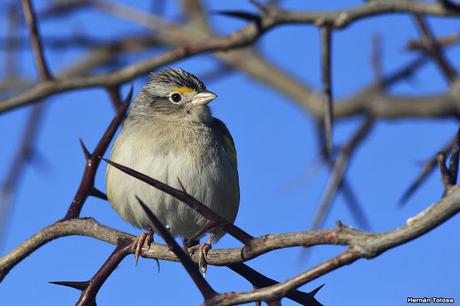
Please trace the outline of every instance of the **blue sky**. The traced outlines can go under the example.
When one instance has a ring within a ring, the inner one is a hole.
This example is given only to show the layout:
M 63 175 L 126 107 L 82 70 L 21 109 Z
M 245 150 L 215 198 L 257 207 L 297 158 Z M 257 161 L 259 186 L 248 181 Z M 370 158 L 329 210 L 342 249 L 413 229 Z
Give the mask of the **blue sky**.
M 327 168 L 318 166 L 318 150 L 312 117 L 287 97 L 237 71 L 224 78 L 207 83 L 207 87 L 220 96 L 212 105 L 213 113 L 227 124 L 235 140 L 238 152 L 241 193 L 241 202 L 236 224 L 255 236 L 307 229 L 328 179 Z M 3 252 L 10 250 L 39 230 L 63 216 L 78 186 L 84 165 L 78 139 L 82 138 L 90 149 L 94 148 L 114 113 L 104 89 L 91 89 L 57 95 L 47 100 L 45 119 L 38 138 L 37 148 L 46 160 L 42 167 L 33 166 L 28 168 L 18 190 Z M 403 225 L 407 219 L 439 199 L 443 189 L 438 174 L 433 175 L 403 208 L 397 206 L 398 199 L 420 169 L 419 162 L 430 157 L 454 135 L 458 125 L 452 120 L 378 121 L 375 129 L 356 153 L 349 170 L 348 177 L 374 230 L 387 231 Z M 307 292 L 325 283 L 316 298 L 325 305 L 405 305 L 407 297 L 440 296 L 458 298 L 459 279 L 453 263 L 457 261 L 460 247 L 453 237 L 460 229 L 458 218 L 454 218 L 421 238 L 389 251 L 372 260 L 361 260 L 324 276 L 300 288 Z M 14 268 L 0 286 L 1 305 L 72 305 L 78 298 L 78 291 L 48 284 L 55 280 L 87 280 L 93 275 L 112 251 L 114 246 L 85 237 L 66 237 L 47 244 Z M 335 97 L 345 97 L 373 81 L 373 74 L 370 66 L 371 38 L 376 32 L 382 37 L 384 72 L 392 71 L 416 56 L 404 50 L 407 40 L 419 36 L 410 17 L 402 15 L 391 15 L 364 20 L 333 34 L 333 80 Z M 102 305 L 198 305 L 203 300 L 183 269 L 178 263 L 161 262 L 161 272 L 157 274 L 155 261 L 141 259 L 138 267 L 134 267 L 134 257 L 126 258 L 101 289 L 97 301 Z M 263 54 L 306 84 L 320 91 L 319 33 L 315 27 L 295 25 L 277 28 L 266 34 L 258 43 Z M 41 25 L 42 36 L 70 36 L 78 32 L 106 39 L 129 33 L 145 33 L 145 29 L 95 11 L 83 11 L 77 14 Z M 284 280 L 339 253 L 343 248 L 330 246 L 315 247 L 308 261 L 302 260 L 300 249 L 281 250 L 264 255 L 247 264 L 272 278 Z M 0 149 L 0 173 L 5 173 L 15 151 L 29 107 L 0 116 L 3 145 Z M 391 91 L 402 94 L 421 95 L 445 91 L 448 86 L 434 64 L 428 64 L 411 80 L 400 84 Z M 122 221 L 106 202 L 90 197 L 81 215 L 94 217 L 102 223 L 138 235 L 139 231 Z M 210 267 L 206 278 L 216 290 L 220 292 L 252 289 L 248 283 L 226 268 Z M 304 1 L 283 1 L 284 8 L 333 9 L 361 4 L 361 1 Z M 85 53 L 81 50 L 61 52 L 46 50 L 53 73 L 70 65 Z M 200 76 L 216 66 L 216 61 L 208 56 L 201 55 L 174 64 Z M 357 226 L 339 195 L 324 226 L 331 229 L 340 218 L 345 224 Z M 342 145 L 360 122 L 356 118 L 337 123 L 334 132 L 334 142 Z M 437 35 L 457 33 L 459 20 L 430 18 L 430 22 Z M 220 33 L 230 33 L 245 24 L 241 21 L 214 15 L 211 20 Z M 246 1 L 207 1 L 210 10 L 242 8 L 255 11 Z M 31 52 L 22 52 L 20 70 L 32 80 L 37 74 Z M 241 245 L 231 237 L 224 237 L 214 248 L 234 247 Z M 459 69 L 460 48 L 449 49 L 448 56 Z M 176 3 L 171 1 L 167 9 L 169 18 L 178 18 Z M 104 164 L 99 171 L 96 185 L 104 190 Z M 146 78 L 140 78 L 133 82 L 136 94 L 140 89 Z M 127 63 L 132 63 L 148 54 L 126 56 Z M 137 8 L 148 8 L 148 1 L 138 1 Z M 35 1 L 37 9 L 45 7 L 45 1 Z M 0 21 L 1 29 L 5 24 L 4 14 Z M 294 304 L 285 299 L 283 305 Z

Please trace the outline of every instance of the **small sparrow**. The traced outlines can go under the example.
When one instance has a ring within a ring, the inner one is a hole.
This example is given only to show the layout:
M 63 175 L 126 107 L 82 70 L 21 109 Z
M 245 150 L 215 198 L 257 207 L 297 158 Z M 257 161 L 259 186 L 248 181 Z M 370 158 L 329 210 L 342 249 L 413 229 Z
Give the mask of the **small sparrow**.
M 206 89 L 205 85 L 194 75 L 178 68 L 173 68 L 152 74 L 149 82 L 144 86 L 131 107 L 111 151 L 110 160 L 131 168 L 178 189 L 184 188 L 186 192 L 230 222 L 234 222 L 239 206 L 239 185 L 236 149 L 231 135 L 223 122 L 212 116 L 208 103 L 214 100 L 217 96 Z M 128 175 L 109 165 L 106 172 L 106 188 L 108 199 L 112 206 L 124 220 L 136 227 L 144 229 L 153 234 L 152 224 L 135 197 L 140 198 L 169 230 L 174 235 L 186 239 L 192 237 L 208 220 L 177 199 Z M 139 237 L 136 253 L 136 261 L 146 238 L 145 233 Z M 211 230 L 210 243 L 214 238 L 218 240 L 224 233 L 219 230 Z

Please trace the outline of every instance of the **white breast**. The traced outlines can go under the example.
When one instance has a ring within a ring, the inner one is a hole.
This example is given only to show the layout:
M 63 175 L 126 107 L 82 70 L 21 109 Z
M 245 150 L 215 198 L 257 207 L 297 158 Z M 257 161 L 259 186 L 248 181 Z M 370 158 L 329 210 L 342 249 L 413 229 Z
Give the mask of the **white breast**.
M 212 141 L 208 130 L 202 128 L 192 132 L 188 129 L 180 130 L 175 126 L 175 139 L 169 140 L 177 142 L 168 145 L 154 126 L 149 125 L 142 128 L 138 126 L 125 126 L 115 142 L 110 159 L 116 162 L 134 169 L 180 190 L 179 178 L 188 193 L 232 223 L 235 219 L 239 204 L 239 197 L 238 176 L 236 167 L 224 149 L 203 139 Z M 124 220 L 139 228 L 151 229 L 150 222 L 134 196 L 141 198 L 173 235 L 179 235 L 183 237 L 191 237 L 206 221 L 203 217 L 176 199 L 108 165 L 106 174 L 107 194 L 112 207 L 117 211 Z M 180 138 L 187 145 L 181 146 L 177 145 Z

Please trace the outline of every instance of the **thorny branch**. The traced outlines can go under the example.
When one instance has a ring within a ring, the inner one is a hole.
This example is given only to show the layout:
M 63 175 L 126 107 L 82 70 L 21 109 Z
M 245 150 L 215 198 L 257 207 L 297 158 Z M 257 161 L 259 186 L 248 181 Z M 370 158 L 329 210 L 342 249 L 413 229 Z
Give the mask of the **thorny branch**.
M 367 3 L 352 9 L 333 12 L 321 12 L 317 13 L 288 11 L 279 9 L 271 6 L 267 8 L 267 13 L 261 16 L 260 26 L 250 24 L 228 36 L 218 37 L 176 48 L 161 54 L 125 67 L 111 73 L 92 76 L 79 77 L 52 81 L 37 85 L 25 92 L 0 101 L 0 112 L 5 112 L 35 102 L 41 98 L 72 90 L 93 87 L 109 87 L 123 84 L 160 66 L 166 65 L 172 62 L 206 52 L 223 51 L 250 45 L 265 32 L 277 26 L 288 24 L 315 24 L 319 22 L 330 24 L 332 28 L 343 28 L 356 21 L 372 16 L 398 12 L 437 16 L 459 16 L 458 12 L 447 8 L 437 3 L 425 3 L 419 2 L 409 3 L 397 1 L 380 2 L 380 1 L 375 3 Z M 337 116 L 345 116 L 339 113 L 341 109 L 337 108 Z M 314 114 L 321 112 L 311 110 Z
M 36 103 L 57 93 L 92 87 L 104 87 L 108 92 L 117 113 L 92 154 L 82 145 L 87 164 L 78 190 L 65 218 L 41 230 L 9 253 L 0 258 L 0 283 L 12 268 L 44 244 L 57 238 L 72 235 L 83 235 L 111 243 L 118 246 L 97 273 L 88 282 L 54 282 L 79 289 L 82 293 L 77 305 L 95 305 L 97 292 L 119 263 L 134 251 L 132 247 L 135 237 L 105 226 L 90 218 L 79 218 L 83 204 L 89 195 L 105 198 L 94 186 L 94 178 L 101 158 L 123 118 L 131 98 L 132 89 L 125 102 L 121 103 L 119 90 L 121 85 L 158 67 L 196 55 L 210 52 L 223 63 L 224 73 L 231 67 L 242 71 L 288 95 L 318 119 L 324 114 L 328 152 L 332 155 L 332 118 L 344 118 L 364 114 L 367 119 L 346 145 L 342 147 L 334 164 L 329 191 L 324 195 L 329 203 L 344 180 L 347 164 L 355 148 L 370 130 L 375 120 L 387 118 L 426 117 L 458 117 L 458 91 L 450 90 L 443 94 L 429 97 L 398 97 L 384 92 L 395 83 L 411 76 L 427 59 L 423 56 L 389 76 L 380 73 L 375 83 L 347 99 L 341 99 L 332 111 L 330 36 L 332 30 L 342 29 L 357 21 L 373 16 L 392 13 L 407 13 L 415 16 L 422 35 L 420 42 L 411 43 L 412 48 L 421 49 L 436 62 L 454 88 L 458 75 L 443 53 L 443 47 L 455 43 L 459 39 L 437 39 L 421 16 L 460 16 L 458 8 L 445 1 L 434 3 L 401 1 L 369 2 L 347 10 L 327 12 L 300 12 L 283 10 L 272 5 L 263 5 L 254 1 L 259 10 L 259 15 L 242 12 L 221 12 L 227 16 L 241 18 L 250 22 L 246 26 L 228 36 L 219 37 L 214 35 L 200 1 L 184 0 L 182 4 L 189 20 L 185 25 L 165 21 L 158 17 L 105 1 L 72 1 L 57 4 L 54 10 L 49 10 L 42 16 L 57 16 L 71 13 L 78 8 L 92 7 L 143 25 L 158 32 L 154 38 L 138 38 L 143 49 L 159 44 L 177 46 L 161 54 L 108 73 L 88 76 L 70 75 L 55 79 L 50 72 L 44 54 L 36 16 L 30 0 L 22 0 L 26 20 L 41 81 L 23 92 L 0 101 L 0 113 Z M 280 305 L 282 298 L 286 297 L 305 305 L 321 305 L 313 298 L 320 287 L 309 293 L 299 292 L 296 288 L 327 273 L 362 258 L 373 258 L 390 249 L 421 236 L 460 212 L 460 190 L 457 183 L 460 138 L 457 134 L 448 165 L 446 152 L 437 155 L 446 195 L 441 200 L 408 221 L 406 225 L 388 232 L 380 233 L 361 232 L 339 223 L 336 229 L 253 237 L 245 231 L 221 218 L 183 190 L 178 190 L 126 167 L 108 161 L 114 166 L 181 200 L 207 218 L 210 226 L 220 226 L 244 244 L 241 248 L 210 250 L 205 261 L 212 265 L 225 265 L 251 282 L 255 289 L 247 292 L 218 293 L 202 278 L 193 262 L 198 263 L 198 254 L 192 254 L 191 258 L 181 250 L 150 211 L 150 218 L 173 252 L 163 245 L 155 244 L 141 253 L 143 257 L 183 262 L 205 299 L 205 305 L 230 305 L 255 301 L 266 301 L 271 305 Z M 323 56 L 323 96 L 317 93 L 267 61 L 253 45 L 265 32 L 284 24 L 311 24 L 322 28 Z M 279 284 L 242 263 L 275 250 L 294 246 L 305 247 L 325 244 L 346 246 L 348 250 Z M 104 58 L 109 61 L 127 50 L 126 45 L 121 44 L 116 51 L 110 47 L 103 52 Z M 190 37 L 200 38 L 199 42 L 191 41 Z M 88 69 L 97 65 L 88 63 Z M 90 41 L 91 46 L 99 45 Z
M 95 149 L 94 152 L 90 153 L 81 140 L 82 149 L 85 157 L 86 163 L 85 169 L 82 178 L 81 182 L 68 210 L 64 218 L 65 219 L 78 218 L 85 201 L 91 195 L 96 195 L 100 194 L 94 185 L 95 176 L 100 163 L 100 159 L 104 154 L 107 149 L 119 126 L 124 118 L 132 97 L 133 89 L 132 86 L 130 91 L 122 105 L 119 106 L 117 112 Z M 116 105 L 120 103 L 117 101 L 112 104 Z M 116 98 L 112 95 L 115 100 Z
M 417 238 L 441 224 L 455 215 L 460 211 L 460 188 L 454 185 L 444 198 L 412 218 L 408 219 L 407 224 L 394 230 L 383 233 L 372 233 L 362 232 L 339 224 L 337 229 L 270 235 L 252 239 L 250 245 L 240 248 L 230 249 L 210 250 L 207 259 L 208 264 L 215 265 L 228 265 L 249 260 L 267 252 L 282 248 L 297 246 L 329 245 L 347 245 L 349 250 L 339 256 L 339 261 L 331 260 L 304 272 L 300 276 L 281 283 L 281 287 L 276 287 L 276 290 L 295 284 L 291 288 L 295 288 L 334 269 L 361 258 L 374 258 L 389 249 Z M 8 254 L 0 258 L 0 280 L 3 280 L 7 273 L 16 265 L 34 251 L 48 242 L 61 237 L 72 235 L 81 235 L 90 237 L 115 244 L 122 238 L 134 241 L 135 237 L 100 224 L 90 218 L 83 218 L 58 222 L 40 231 Z M 176 256 L 164 246 L 154 243 L 149 250 L 142 253 L 142 257 L 178 261 Z M 258 297 L 265 296 L 269 287 L 265 289 L 256 290 Z M 243 299 L 252 299 L 254 295 L 247 293 Z M 198 255 L 193 255 L 194 262 L 198 262 Z
M 317 229 L 321 227 L 324 221 L 330 206 L 337 193 L 337 191 L 343 183 L 343 179 L 353 153 L 356 151 L 356 147 L 368 136 L 372 129 L 375 119 L 370 117 L 364 119 L 363 123 L 359 127 L 350 139 L 341 149 L 337 158 L 333 163 L 332 172 L 319 205 L 318 206 L 317 211 L 310 226 L 310 229 Z

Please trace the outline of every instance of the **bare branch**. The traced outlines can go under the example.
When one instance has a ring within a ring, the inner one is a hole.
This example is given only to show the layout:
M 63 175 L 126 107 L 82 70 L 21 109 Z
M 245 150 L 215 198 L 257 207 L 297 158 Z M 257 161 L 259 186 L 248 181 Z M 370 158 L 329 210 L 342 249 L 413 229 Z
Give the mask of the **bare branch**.
M 458 78 L 458 73 L 449 62 L 445 56 L 442 48 L 437 42 L 428 24 L 422 16 L 415 16 L 415 21 L 422 35 L 421 39 L 425 46 L 428 53 L 435 61 L 439 68 L 443 73 L 447 80 L 451 83 L 455 82 Z
M 460 33 L 456 33 L 454 34 L 449 35 L 442 37 L 438 37 L 436 40 L 436 44 L 443 47 L 446 47 L 454 45 L 460 42 Z M 409 41 L 406 48 L 409 50 L 426 50 L 426 47 L 424 43 L 420 40 L 413 40 Z
M 383 61 L 382 56 L 382 40 L 381 36 L 375 34 L 372 38 L 372 46 L 371 65 L 373 69 L 375 82 L 374 80 L 374 83 L 378 85 L 376 86 L 383 87 L 383 81 L 384 77 L 382 61 Z
M 184 251 L 178 244 L 170 233 L 163 225 L 150 209 L 143 203 L 141 199 L 137 197 L 137 199 L 145 213 L 146 213 L 149 219 L 152 223 L 155 232 L 159 233 L 163 239 L 164 239 L 168 246 L 179 259 L 198 289 L 199 289 L 203 297 L 206 301 L 212 298 L 217 294 L 208 283 L 201 274 L 189 255 L 184 252 Z
M 332 140 L 333 118 L 334 114 L 333 109 L 332 88 L 331 65 L 331 39 L 332 33 L 331 26 L 327 23 L 321 27 L 321 67 L 322 73 L 323 95 L 323 109 L 324 113 L 323 118 L 324 125 L 326 138 L 326 154 L 329 159 L 332 154 Z
M 322 199 L 319 204 L 318 209 L 313 219 L 310 229 L 317 229 L 321 226 L 329 211 L 330 206 L 339 188 L 343 181 L 343 177 L 349 164 L 349 161 L 357 146 L 362 142 L 372 129 L 374 122 L 374 118 L 370 117 L 367 117 L 362 124 L 356 131 L 347 144 L 344 145 L 341 150 L 339 156 L 334 163 L 333 169 Z
M 131 253 L 131 241 L 122 239 L 118 241 L 117 246 L 113 252 L 106 261 L 103 265 L 98 271 L 91 279 L 88 283 L 87 287 L 83 290 L 79 299 L 76 304 L 76 306 L 91 306 L 96 305 L 96 296 L 100 289 L 104 283 L 115 269 L 117 268 L 119 264 L 125 257 Z
M 129 175 L 134 177 L 164 192 L 181 201 L 211 221 L 214 222 L 226 232 L 246 245 L 250 244 L 253 239 L 253 237 L 246 232 L 225 219 L 216 213 L 186 192 L 172 187 L 157 180 L 141 173 L 133 169 L 119 164 L 109 160 L 103 159 L 112 166 L 124 172 Z
M 278 282 L 265 276 L 251 268 L 245 264 L 241 263 L 235 263 L 226 266 L 249 281 L 253 285 L 255 289 L 260 288 L 266 287 L 278 284 Z M 305 293 L 295 289 L 286 292 L 285 297 L 297 302 L 303 305 L 316 306 L 322 306 L 314 297 L 317 292 L 324 286 L 322 285 L 309 293 Z
M 361 258 L 372 258 L 379 255 L 385 251 L 412 240 L 428 232 L 460 212 L 460 187 L 453 186 L 444 198 L 416 216 L 408 220 L 406 225 L 391 231 L 379 234 L 372 234 L 355 230 L 344 226 L 340 226 L 334 230 L 321 231 L 287 234 L 272 236 L 278 238 L 273 240 L 268 236 L 253 240 L 251 244 L 257 245 L 258 240 L 267 251 L 275 248 L 269 241 L 278 241 L 284 247 L 296 245 L 301 245 L 305 246 L 323 244 L 331 244 L 348 245 L 350 250 L 334 258 L 282 283 L 247 293 L 242 293 L 235 297 L 231 294 L 222 295 L 228 301 L 230 297 L 233 303 L 239 303 L 260 300 L 268 300 L 273 298 L 280 297 L 281 292 L 296 288 L 301 285 L 335 269 Z M 126 237 L 133 241 L 134 237 L 125 234 L 97 224 L 91 219 L 74 219 L 67 221 L 61 221 L 41 231 L 14 250 L 0 259 L 0 279 L 1 281 L 10 269 L 36 249 L 47 242 L 65 235 L 86 235 L 116 244 L 120 237 Z M 208 255 L 207 260 L 208 264 L 217 264 L 212 254 L 220 253 L 225 254 L 225 259 L 218 263 L 228 265 L 231 258 L 228 254 L 243 253 L 250 253 L 252 246 L 247 246 L 242 249 L 238 249 L 230 252 L 211 250 Z M 217 298 L 209 302 L 217 304 Z M 144 256 L 148 256 L 149 252 L 147 252 Z M 170 256 L 170 260 L 176 256 Z
M 262 15 L 261 27 L 251 24 L 230 35 L 222 37 L 208 38 L 197 43 L 179 47 L 154 57 L 141 61 L 108 74 L 52 81 L 40 84 L 21 94 L 0 101 L 0 113 L 8 111 L 35 102 L 41 98 L 59 93 L 77 89 L 96 87 L 108 87 L 122 84 L 153 70 L 158 67 L 181 59 L 208 52 L 223 51 L 246 46 L 252 43 L 268 30 L 279 25 L 301 23 L 306 24 L 329 23 L 332 27 L 341 28 L 346 26 L 355 21 L 372 16 L 391 13 L 410 13 L 424 15 L 447 16 L 458 16 L 458 12 L 448 9 L 441 5 L 433 3 L 389 1 L 365 4 L 352 9 L 333 12 L 290 12 L 271 7 L 266 14 Z M 107 6 L 107 2 L 102 5 L 99 1 L 97 7 Z M 338 108 L 336 116 L 344 116 L 339 114 Z
M 41 39 L 39 32 L 36 18 L 34 9 L 31 0 L 22 0 L 22 4 L 26 21 L 28 25 L 35 58 L 41 79 L 44 81 L 49 81 L 53 79 L 48 67 L 44 54 Z
M 438 165 L 440 170 L 442 183 L 443 183 L 445 192 L 447 192 L 452 186 L 450 182 L 450 174 L 448 169 L 446 165 L 446 154 L 443 152 L 439 152 L 436 157 L 437 159 Z
M 403 194 L 400 199 L 398 203 L 400 206 L 404 205 L 426 180 L 436 167 L 438 163 L 436 155 L 423 163 L 422 170 L 420 173 L 409 186 Z M 451 150 L 455 142 L 455 138 L 448 142 L 440 151 L 447 155 Z
M 76 193 L 64 218 L 65 220 L 79 217 L 81 210 L 87 198 L 94 189 L 94 180 L 100 163 L 100 159 L 107 149 L 116 131 L 124 118 L 132 97 L 133 89 L 132 87 L 124 102 L 118 109 L 116 114 L 112 120 L 93 153 L 90 154 L 90 158 L 88 159 L 89 152 L 83 145 L 86 161 L 86 165 L 80 184 Z

